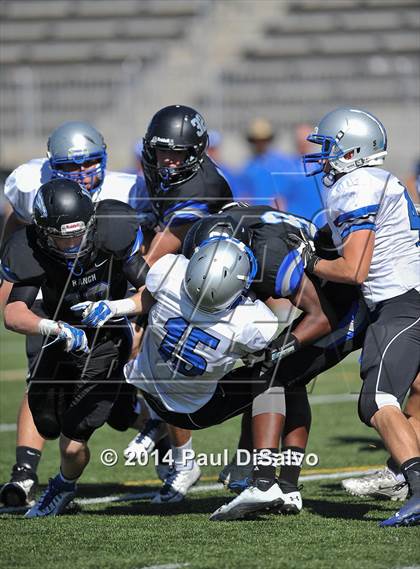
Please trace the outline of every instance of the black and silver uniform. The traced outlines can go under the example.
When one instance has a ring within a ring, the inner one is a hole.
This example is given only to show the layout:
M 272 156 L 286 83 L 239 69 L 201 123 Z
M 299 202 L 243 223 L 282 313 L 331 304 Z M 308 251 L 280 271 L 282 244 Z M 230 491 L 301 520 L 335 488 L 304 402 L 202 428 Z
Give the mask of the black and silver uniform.
M 143 238 L 134 210 L 124 203 L 113 200 L 104 200 L 96 207 L 96 225 L 93 235 L 93 246 L 90 252 L 77 260 L 59 259 L 40 245 L 35 226 L 27 226 L 14 233 L 6 243 L 2 255 L 2 270 L 14 284 L 8 302 L 23 301 L 31 309 L 40 288 L 43 294 L 43 307 L 34 306 L 34 311 L 42 317 L 65 321 L 76 327 L 80 325 L 80 316 L 70 309 L 72 305 L 86 300 L 119 299 L 125 297 L 128 281 L 136 288 L 141 287 L 143 263 L 138 251 Z M 125 388 L 123 368 L 130 354 L 132 337 L 131 328 L 126 318 L 110 319 L 100 330 L 85 328 L 90 348 L 90 354 L 66 353 L 61 341 L 52 342 L 51 338 L 43 338 L 43 347 L 38 343 L 30 358 L 29 383 L 29 404 L 38 432 L 46 438 L 56 438 L 61 433 L 73 440 L 87 441 L 93 432 L 106 421 L 117 430 L 125 430 L 134 418 L 135 393 Z
M 137 221 L 135 212 L 130 206 L 115 200 L 103 200 L 96 208 L 96 226 L 94 234 L 94 245 L 91 253 L 76 260 L 60 260 L 40 246 L 35 225 L 27 226 L 19 230 L 6 242 L 2 255 L 2 269 L 14 284 L 8 303 L 21 300 L 31 307 L 36 297 L 38 290 L 42 289 L 44 310 L 48 317 L 75 325 L 81 321 L 70 308 L 74 304 L 84 301 L 97 301 L 103 299 L 119 299 L 125 296 L 127 288 L 127 280 L 136 288 L 141 287 L 143 263 L 138 253 L 142 240 L 142 233 Z

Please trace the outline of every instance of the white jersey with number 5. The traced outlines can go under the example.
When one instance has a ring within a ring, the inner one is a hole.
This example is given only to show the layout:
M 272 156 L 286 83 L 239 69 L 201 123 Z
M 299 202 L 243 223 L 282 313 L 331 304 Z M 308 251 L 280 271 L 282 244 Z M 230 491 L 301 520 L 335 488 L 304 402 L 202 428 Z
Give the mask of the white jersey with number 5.
M 373 308 L 377 303 L 405 293 L 412 289 L 420 290 L 420 219 L 406 189 L 394 175 L 380 168 L 370 167 L 358 169 L 340 178 L 331 188 L 325 191 L 328 222 L 332 230 L 335 244 L 339 249 L 345 238 L 357 231 L 367 229 L 375 232 L 375 241 L 373 255 L 368 276 L 361 288 L 369 308 Z
M 51 180 L 53 175 L 51 169 L 48 159 L 37 158 L 21 165 L 14 170 L 8 177 L 5 183 L 4 192 L 18 218 L 25 223 L 32 223 L 33 203 L 36 193 L 41 185 Z M 114 199 L 131 205 L 132 197 L 136 192 L 136 188 L 137 180 L 135 175 L 128 174 L 121 172 L 106 171 L 103 183 L 98 189 L 91 192 L 92 199 L 95 203 L 107 199 Z
M 157 301 L 149 313 L 149 325 L 146 330 L 141 352 L 135 361 L 126 366 L 126 380 L 161 400 L 167 410 L 183 413 L 192 413 L 209 401 L 217 387 L 217 381 L 231 371 L 238 360 L 246 354 L 266 348 L 277 332 L 278 320 L 265 304 L 258 300 L 247 299 L 235 308 L 214 313 L 198 311 L 188 298 L 182 283 L 189 262 L 183 255 L 167 254 L 154 264 L 147 275 L 146 287 Z

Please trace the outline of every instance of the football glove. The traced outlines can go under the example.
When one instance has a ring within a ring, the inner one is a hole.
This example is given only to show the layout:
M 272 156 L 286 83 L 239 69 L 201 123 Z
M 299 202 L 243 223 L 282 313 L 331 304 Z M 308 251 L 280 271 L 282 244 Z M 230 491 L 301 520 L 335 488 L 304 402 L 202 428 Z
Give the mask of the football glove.
M 313 273 L 316 265 L 320 259 L 315 253 L 315 249 L 313 243 L 301 232 L 300 236 L 296 234 L 289 233 L 287 240 L 288 245 L 298 251 L 302 259 L 304 267 L 309 273 Z
M 91 327 L 97 328 L 101 327 L 111 318 L 115 315 L 116 311 L 113 305 L 110 301 L 102 300 L 97 302 L 82 302 L 72 306 L 71 309 L 74 311 L 82 311 L 82 324 Z
M 261 374 L 266 372 L 277 364 L 277 362 L 294 353 L 300 349 L 300 344 L 297 338 L 292 333 L 286 332 L 282 332 L 276 339 L 272 341 L 268 348 L 249 354 L 242 358 L 245 365 L 249 367 L 257 364 L 263 362 L 261 370 Z
M 90 351 L 86 335 L 84 331 L 61 321 L 57 322 L 60 331 L 57 337 L 61 340 L 65 340 L 65 352 L 78 352 L 89 353 Z

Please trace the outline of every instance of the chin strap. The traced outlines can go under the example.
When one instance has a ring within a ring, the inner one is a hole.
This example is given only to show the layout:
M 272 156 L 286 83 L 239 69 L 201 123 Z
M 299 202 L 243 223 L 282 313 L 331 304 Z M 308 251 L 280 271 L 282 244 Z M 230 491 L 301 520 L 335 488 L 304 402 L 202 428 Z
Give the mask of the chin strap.
M 325 187 L 329 187 L 328 188 L 333 186 L 336 180 L 336 175 L 332 172 L 329 173 L 323 177 L 322 181 Z

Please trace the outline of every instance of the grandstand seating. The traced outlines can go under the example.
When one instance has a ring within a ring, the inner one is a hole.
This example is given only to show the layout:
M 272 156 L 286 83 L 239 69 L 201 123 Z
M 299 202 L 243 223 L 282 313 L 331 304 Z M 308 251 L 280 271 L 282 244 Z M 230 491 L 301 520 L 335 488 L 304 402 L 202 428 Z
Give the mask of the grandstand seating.
M 64 120 L 76 117 L 89 118 L 93 121 L 103 113 L 107 112 L 119 97 L 119 91 L 132 78 L 127 72 L 127 64 L 131 64 L 138 72 L 157 60 L 184 37 L 190 23 L 199 13 L 205 3 L 196 3 L 182 0 L 55 0 L 3 0 L 0 5 L 2 16 L 0 27 L 0 64 L 2 68 L 0 110 L 3 117 L 0 127 L 0 134 L 10 142 L 24 134 L 43 138 L 51 129 Z
M 414 0 L 392 0 L 380 2 L 373 0 L 340 0 L 327 2 L 298 0 L 290 3 L 286 14 L 280 13 L 277 21 L 271 21 L 262 31 L 261 36 L 251 41 L 235 63 L 222 71 L 223 105 L 233 111 L 225 114 L 228 129 L 259 113 L 260 108 L 275 124 L 285 126 L 315 116 L 315 108 L 325 108 L 329 104 L 351 103 L 367 106 L 373 102 L 399 104 L 403 101 L 419 101 L 419 94 L 420 3 Z M 305 114 L 309 102 L 312 109 Z
M 210 120 L 212 127 L 235 133 L 242 133 L 246 121 L 257 115 L 263 115 L 272 120 L 275 126 L 290 129 L 296 122 L 313 120 L 333 105 L 350 104 L 372 108 L 378 105 L 401 112 L 402 105 L 419 106 L 420 0 L 298 0 L 250 3 L 244 0 L 103 0 L 0 0 L 2 19 L 0 25 L 1 111 L 0 136 L 8 142 L 0 150 L 10 152 L 14 142 L 19 155 L 23 141 L 42 140 L 60 121 L 77 118 L 89 119 L 112 133 L 129 123 L 125 135 L 130 136 L 142 128 L 157 106 L 171 98 L 199 107 Z M 129 105 L 141 100 L 142 104 L 136 108 L 136 123 L 128 117 Z M 8 153 L 9 162 L 15 158 Z

